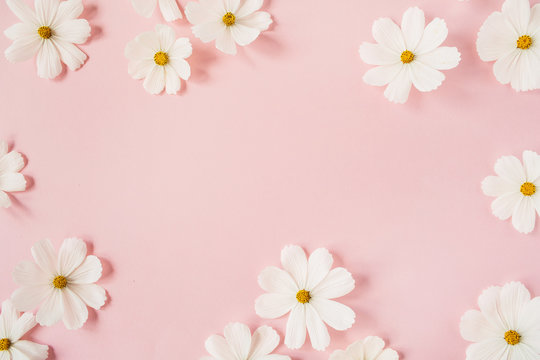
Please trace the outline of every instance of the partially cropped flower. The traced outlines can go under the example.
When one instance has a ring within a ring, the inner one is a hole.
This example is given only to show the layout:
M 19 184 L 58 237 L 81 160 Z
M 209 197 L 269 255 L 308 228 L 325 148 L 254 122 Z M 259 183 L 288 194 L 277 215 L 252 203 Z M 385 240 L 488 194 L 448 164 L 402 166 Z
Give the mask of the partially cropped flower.
M 270 14 L 263 11 L 257 11 L 263 6 L 263 0 L 201 0 L 197 2 L 191 2 L 186 5 L 185 11 L 187 19 L 194 25 L 192 28 L 193 34 L 202 41 L 206 43 L 215 40 L 216 48 L 225 53 L 234 55 L 237 52 L 236 45 L 245 46 L 254 41 L 262 31 L 267 30 L 272 21 Z
M 21 154 L 14 151 L 8 152 L 8 145 L 5 141 L 0 141 L 0 206 L 6 208 L 11 207 L 11 201 L 9 197 L 8 192 L 24 191 L 26 188 L 26 181 L 23 175 L 19 173 L 25 165 L 24 160 Z
M 520 282 L 512 282 L 501 287 L 497 286 L 491 287 L 484 291 L 478 300 L 479 310 L 470 310 L 465 313 L 461 320 L 460 328 L 462 337 L 466 340 L 473 342 L 466 350 L 466 360 L 532 360 L 540 358 L 540 298 L 537 297 L 531 300 L 530 292 Z
M 9 39 L 13 40 L 13 44 L 5 50 L 5 57 L 12 62 L 19 62 L 27 60 L 37 54 L 37 73 L 39 77 L 50 79 L 57 77 L 62 71 L 61 62 L 65 63 L 71 71 L 81 67 L 87 57 L 75 44 L 82 44 L 89 38 L 91 29 L 88 22 L 84 19 L 77 19 L 83 11 L 82 0 L 68 0 L 64 1 L 54 0 L 35 0 L 35 12 L 22 0 L 6 0 L 8 6 L 12 11 L 22 22 L 9 27 L 4 33 Z
M 483 61 L 495 61 L 493 71 L 496 78 L 501 84 L 510 84 L 517 91 L 526 91 L 540 88 L 540 4 L 535 4 L 531 10 L 529 0 L 507 0 L 503 3 L 502 12 L 494 12 L 486 20 L 478 33 L 477 50 L 480 57 Z
M 416 7 L 407 9 L 402 18 L 401 28 L 389 18 L 382 18 L 375 21 L 373 25 L 372 32 L 377 44 L 364 42 L 361 46 L 359 52 L 363 61 L 376 67 L 367 71 L 363 78 L 367 84 L 377 86 L 387 86 L 384 95 L 391 102 L 406 103 L 412 84 L 421 92 L 427 92 L 437 89 L 446 77 L 440 70 L 447 70 L 455 67 L 459 64 L 461 56 L 457 48 L 441 46 L 449 33 L 444 19 L 436 18 L 426 26 L 424 12 Z
M 192 47 L 188 38 L 176 38 L 173 28 L 166 25 L 156 25 L 154 32 L 146 32 L 141 34 L 127 44 L 125 50 L 125 55 L 130 61 L 128 67 L 129 74 L 135 79 L 145 79 L 143 85 L 146 91 L 152 94 L 159 94 L 165 89 L 168 94 L 176 94 L 181 88 L 181 79 L 186 80 L 190 77 L 191 72 L 189 64 L 185 59 L 189 57 L 192 53 Z
M 381 338 L 374 336 L 370 336 L 361 341 L 357 341 L 349 346 L 345 351 L 341 350 L 336 350 L 330 355 L 329 360 L 399 360 L 399 355 L 395 350 L 388 348 L 385 349 L 385 342 Z
M 535 226 L 536 212 L 540 213 L 540 195 L 538 192 L 540 185 L 540 155 L 532 151 L 523 151 L 523 165 L 520 160 L 513 156 L 504 156 L 497 160 L 494 169 L 497 176 L 489 176 L 484 179 L 482 183 L 482 189 L 485 195 L 497 197 L 491 204 L 492 213 L 501 220 L 505 220 L 512 216 L 512 223 L 516 230 L 526 234 L 531 232 Z
M 39 344 L 26 340 L 20 340 L 24 335 L 37 325 L 34 315 L 28 312 L 20 315 L 13 306 L 11 300 L 5 300 L 2 304 L 2 311 L 0 315 L 0 360 L 45 360 L 48 356 L 48 346 Z
M 272 266 L 264 269 L 259 276 L 258 281 L 261 288 L 268 292 L 257 298 L 255 308 L 258 315 L 264 318 L 278 318 L 290 312 L 286 329 L 285 345 L 292 349 L 299 349 L 305 342 L 307 328 L 313 348 L 317 350 L 323 350 L 330 344 L 330 337 L 325 323 L 337 330 L 345 330 L 350 328 L 355 320 L 355 312 L 347 306 L 332 300 L 347 294 L 354 289 L 355 283 L 350 273 L 345 269 L 340 267 L 332 269 L 333 259 L 328 250 L 321 248 L 316 250 L 307 258 L 303 249 L 298 246 L 291 246 L 284 247 L 281 254 L 281 262 L 284 270 Z
M 240 323 L 229 323 L 225 328 L 224 333 L 224 337 L 219 335 L 213 335 L 208 338 L 205 344 L 206 350 L 213 356 L 200 359 L 203 360 L 290 360 L 290 356 L 279 355 L 270 353 L 279 345 L 280 338 L 276 331 L 270 327 L 266 326 L 259 327 L 252 335 L 248 326 Z
M 78 329 L 85 323 L 88 317 L 87 305 L 98 310 L 104 305 L 106 298 L 105 290 L 94 283 L 101 277 L 102 269 L 100 260 L 94 255 L 87 256 L 87 249 L 84 241 L 76 238 L 67 238 L 63 243 L 57 255 L 50 241 L 43 240 L 35 244 L 31 250 L 35 262 L 25 261 L 18 264 L 13 272 L 13 279 L 21 287 L 12 294 L 12 300 L 15 307 L 21 311 L 30 311 L 40 306 L 35 318 L 39 324 L 45 326 L 51 326 L 62 319 L 67 329 Z
M 130 0 L 135 10 L 141 15 L 146 17 L 150 17 L 158 4 L 163 17 L 167 21 L 172 21 L 183 18 L 178 5 L 177 0 Z

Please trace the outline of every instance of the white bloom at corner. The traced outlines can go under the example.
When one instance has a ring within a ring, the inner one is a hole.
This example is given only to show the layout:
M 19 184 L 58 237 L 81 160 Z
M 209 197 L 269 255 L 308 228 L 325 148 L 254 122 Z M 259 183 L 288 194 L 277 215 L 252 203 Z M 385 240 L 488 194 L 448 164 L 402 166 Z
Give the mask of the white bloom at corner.
M 444 20 L 436 18 L 426 26 L 424 12 L 420 9 L 415 7 L 407 9 L 402 18 L 401 28 L 389 18 L 382 18 L 375 21 L 372 28 L 373 36 L 377 44 L 364 42 L 359 49 L 362 60 L 368 64 L 378 66 L 366 72 L 363 79 L 367 84 L 375 86 L 383 86 L 388 85 L 384 93 L 385 97 L 392 102 L 403 103 L 407 101 L 412 84 L 421 92 L 427 92 L 437 89 L 446 77 L 440 70 L 446 70 L 454 68 L 459 64 L 461 56 L 456 47 L 441 47 L 448 34 L 448 30 Z
M 132 5 L 138 14 L 145 17 L 150 17 L 158 4 L 163 17 L 167 21 L 172 21 L 183 18 L 178 5 L 177 0 L 131 0 Z
M 166 25 L 156 25 L 154 32 L 146 32 L 139 35 L 127 44 L 125 50 L 125 56 L 129 59 L 128 72 L 135 79 L 145 79 L 143 85 L 146 91 L 152 94 L 158 94 L 162 92 L 165 87 L 167 94 L 176 94 L 181 88 L 181 79 L 185 80 L 189 79 L 191 72 L 189 64 L 185 59 L 192 55 L 192 47 L 188 38 L 176 38 L 173 28 Z
M 8 145 L 5 141 L 0 141 L 0 207 L 7 208 L 11 206 L 11 201 L 7 192 L 25 191 L 26 187 L 26 181 L 23 175 L 19 173 L 25 165 L 24 160 L 21 154 L 14 151 L 8 152 Z
M 267 30 L 272 22 L 270 14 L 263 11 L 257 11 L 263 6 L 263 0 L 201 0 L 198 2 L 191 2 L 186 5 L 185 11 L 187 19 L 194 25 L 192 28 L 193 34 L 202 41 L 206 43 L 215 40 L 216 48 L 225 53 L 234 55 L 237 52 L 236 45 L 245 46 L 254 41 L 262 31 Z
M 37 73 L 39 77 L 49 79 L 57 77 L 62 71 L 61 62 L 65 63 L 70 70 L 78 70 L 88 57 L 74 44 L 82 44 L 89 38 L 91 29 L 86 19 L 77 19 L 83 11 L 82 0 L 69 0 L 65 1 L 53 0 L 35 0 L 35 12 L 22 0 L 6 0 L 8 6 L 12 11 L 22 22 L 9 27 L 4 33 L 9 39 L 13 40 L 13 44 L 5 50 L 5 56 L 11 62 L 19 62 L 27 60 L 37 54 Z
M 374 336 L 370 336 L 361 341 L 357 341 L 352 344 L 345 350 L 336 350 L 330 355 L 329 360 L 399 360 L 399 355 L 395 350 L 388 348 L 385 349 L 385 342 L 381 338 Z
M 304 251 L 298 246 L 288 245 L 281 251 L 281 262 L 284 270 L 272 266 L 264 269 L 259 276 L 258 281 L 261 288 L 268 292 L 257 298 L 255 305 L 256 313 L 263 318 L 278 318 L 290 312 L 286 328 L 285 345 L 292 349 L 299 349 L 305 342 L 307 328 L 313 348 L 322 351 L 330 344 L 330 337 L 325 323 L 337 330 L 345 330 L 350 328 L 355 321 L 355 313 L 351 308 L 335 301 L 331 300 L 345 295 L 354 290 L 355 282 L 350 273 L 342 267 L 331 269 L 334 260 L 328 250 L 321 248 L 314 251 L 310 256 L 308 260 Z
M 523 166 L 520 160 L 513 156 L 504 156 L 497 160 L 494 169 L 497 176 L 489 176 L 484 179 L 482 183 L 482 189 L 485 195 L 497 197 L 491 204 L 492 213 L 501 220 L 505 220 L 512 216 L 512 225 L 521 233 L 529 233 L 534 229 L 536 216 L 536 212 L 540 213 L 540 195 L 537 191 L 540 185 L 540 156 L 536 153 L 532 151 L 523 151 Z
M 67 329 L 78 329 L 85 323 L 88 317 L 87 305 L 97 310 L 104 305 L 106 298 L 105 290 L 94 283 L 101 277 L 102 269 L 100 260 L 94 255 L 86 256 L 87 250 L 85 242 L 76 238 L 68 238 L 63 242 L 57 256 L 50 240 L 43 240 L 35 244 L 31 250 L 35 262 L 25 261 L 19 263 L 13 271 L 13 279 L 21 287 L 14 292 L 11 298 L 15 307 L 21 311 L 30 311 L 40 306 L 36 316 L 37 322 L 43 326 L 51 326 L 62 319 Z
M 0 315 L 0 360 L 45 360 L 48 356 L 48 346 L 39 344 L 26 340 L 20 340 L 24 335 L 37 325 L 34 315 L 31 313 L 25 313 L 20 316 L 10 300 L 5 300 L 2 304 L 2 311 Z
M 289 356 L 270 354 L 279 344 L 280 338 L 276 331 L 270 327 L 266 326 L 259 327 L 252 335 L 248 326 L 241 323 L 229 323 L 224 330 L 224 337 L 219 335 L 213 335 L 208 338 L 205 344 L 206 349 L 211 355 L 211 357 L 204 357 L 200 360 L 290 360 Z
M 540 4 L 536 4 L 531 10 L 529 0 L 507 0 L 503 3 L 502 12 L 494 12 L 486 20 L 478 33 L 477 50 L 480 57 L 483 61 L 496 61 L 493 67 L 493 71 L 496 78 L 501 84 L 510 84 L 517 91 L 526 91 L 540 88 Z
M 529 292 L 524 285 L 518 282 L 512 282 L 501 287 L 497 286 L 486 289 L 478 299 L 479 310 L 468 310 L 461 319 L 460 330 L 463 338 L 474 343 L 467 348 L 466 355 L 466 360 L 533 360 L 540 358 L 540 298 L 531 299 Z

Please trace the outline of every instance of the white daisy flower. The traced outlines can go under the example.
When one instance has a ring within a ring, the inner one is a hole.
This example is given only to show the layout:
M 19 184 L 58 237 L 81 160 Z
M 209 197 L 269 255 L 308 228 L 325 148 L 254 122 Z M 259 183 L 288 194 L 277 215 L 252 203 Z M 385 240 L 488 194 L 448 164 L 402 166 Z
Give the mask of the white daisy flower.
M 486 20 L 478 33 L 477 50 L 480 57 L 483 61 L 496 61 L 493 67 L 493 71 L 496 78 L 502 84 L 509 84 L 517 91 L 526 91 L 540 88 L 540 48 L 539 44 L 540 38 L 540 4 L 536 4 L 531 11 L 529 0 L 506 0 L 502 7 L 502 12 L 494 12 Z
M 185 11 L 187 19 L 194 25 L 192 28 L 193 34 L 202 41 L 206 43 L 216 40 L 216 48 L 225 53 L 234 55 L 237 52 L 236 45 L 245 46 L 254 41 L 262 31 L 267 30 L 272 22 L 270 14 L 263 11 L 257 11 L 263 6 L 263 0 L 201 0 L 198 2 L 191 2 L 186 5 Z
M 268 292 L 257 299 L 255 305 L 256 313 L 263 318 L 278 318 L 290 312 L 286 328 L 285 344 L 292 349 L 301 348 L 305 341 L 307 328 L 313 348 L 317 350 L 323 350 L 329 345 L 330 339 L 326 324 L 337 330 L 345 330 L 350 328 L 355 320 L 355 313 L 350 307 L 329 299 L 337 298 L 347 294 L 354 289 L 355 283 L 351 275 L 346 269 L 339 267 L 331 270 L 333 259 L 328 250 L 321 248 L 314 251 L 310 256 L 308 260 L 302 248 L 290 245 L 285 247 L 281 253 L 281 262 L 284 270 L 272 266 L 264 269 L 259 276 L 258 281 L 261 288 Z
M 167 94 L 175 94 L 181 89 L 181 82 L 180 78 L 186 80 L 190 77 L 191 72 L 189 64 L 185 59 L 189 57 L 192 53 L 192 47 L 188 38 L 176 38 L 174 31 L 171 27 L 164 25 L 156 25 L 154 32 L 146 32 L 139 35 L 127 44 L 125 50 L 125 55 L 130 61 L 128 67 L 129 74 L 135 79 L 145 79 L 143 85 L 146 91 L 152 94 L 158 94 L 162 92 L 165 87 Z
M 76 329 L 82 327 L 88 317 L 87 305 L 97 310 L 104 305 L 106 298 L 105 290 L 94 283 L 101 277 L 102 269 L 100 260 L 94 255 L 86 256 L 87 250 L 85 242 L 76 238 L 67 238 L 63 243 L 57 256 L 50 240 L 44 240 L 35 244 L 31 250 L 35 262 L 25 261 L 18 264 L 13 272 L 13 279 L 21 287 L 14 292 L 11 298 L 15 307 L 21 311 L 30 311 L 41 305 L 36 315 L 37 322 L 43 326 L 51 326 L 62 319 L 67 329 Z
M 534 228 L 535 224 L 536 212 L 540 213 L 540 194 L 537 194 L 537 190 L 540 185 L 540 156 L 536 153 L 532 151 L 523 151 L 523 166 L 520 160 L 513 156 L 504 156 L 497 160 L 494 167 L 495 173 L 499 176 L 489 176 L 484 179 L 482 183 L 482 189 L 485 195 L 497 197 L 491 204 L 492 213 L 501 220 L 505 220 L 512 216 L 512 223 L 516 230 L 525 234 L 530 233 Z
M 150 17 L 153 13 L 155 9 L 158 4 L 163 17 L 167 21 L 172 21 L 183 18 L 180 9 L 176 0 L 131 0 L 132 5 L 138 14 L 145 17 Z
M 259 327 L 252 335 L 248 326 L 240 323 L 229 323 L 224 330 L 224 337 L 219 335 L 213 335 L 208 338 L 205 344 L 206 350 L 213 356 L 204 357 L 200 360 L 290 360 L 289 356 L 270 354 L 279 344 L 280 338 L 276 331 L 270 327 L 266 326 Z
M 91 29 L 86 19 L 76 19 L 83 11 L 82 0 L 69 0 L 60 2 L 59 0 L 35 0 L 35 12 L 22 0 L 6 0 L 8 6 L 12 11 L 22 22 L 9 27 L 4 33 L 9 39 L 13 40 L 13 44 L 5 50 L 5 57 L 12 62 L 19 62 L 27 60 L 37 54 L 37 73 L 39 77 L 49 79 L 57 77 L 62 71 L 61 61 L 67 65 L 69 69 L 76 70 L 84 63 L 87 57 L 75 44 L 82 44 L 89 38 Z
M 385 97 L 392 102 L 403 103 L 407 101 L 412 84 L 421 92 L 428 92 L 434 90 L 440 86 L 445 78 L 444 74 L 438 70 L 447 70 L 455 67 L 459 64 L 461 56 L 456 47 L 440 47 L 449 33 L 444 19 L 436 18 L 425 27 L 424 11 L 416 7 L 407 9 L 402 18 L 401 28 L 388 18 L 382 18 L 375 21 L 372 28 L 373 36 L 377 44 L 368 43 L 364 42 L 360 47 L 359 52 L 363 61 L 369 64 L 378 66 L 366 72 L 363 79 L 367 84 L 375 86 L 383 86 L 388 85 L 384 93 Z
M 466 340 L 473 342 L 466 350 L 466 360 L 537 360 L 540 356 L 540 298 L 531 299 L 529 292 L 524 285 L 518 282 L 511 282 L 502 287 L 498 286 L 487 288 L 478 299 L 479 310 L 470 310 L 465 313 L 461 320 L 460 328 L 462 337 Z
M 6 208 L 11 207 L 11 201 L 9 197 L 8 192 L 24 191 L 26 188 L 26 181 L 23 175 L 19 173 L 25 165 L 24 160 L 21 154 L 14 151 L 8 152 L 8 145 L 5 141 L 0 141 L 0 206 Z
M 0 360 L 45 360 L 48 356 L 48 346 L 39 344 L 26 340 L 20 340 L 24 335 L 37 325 L 36 320 L 32 313 L 25 313 L 20 316 L 10 300 L 5 300 L 2 304 L 2 311 L 0 315 Z
M 381 338 L 374 336 L 370 336 L 361 341 L 357 341 L 349 346 L 345 351 L 341 350 L 336 350 L 330 355 L 329 360 L 399 360 L 399 355 L 395 350 L 388 348 L 385 349 L 385 342 Z

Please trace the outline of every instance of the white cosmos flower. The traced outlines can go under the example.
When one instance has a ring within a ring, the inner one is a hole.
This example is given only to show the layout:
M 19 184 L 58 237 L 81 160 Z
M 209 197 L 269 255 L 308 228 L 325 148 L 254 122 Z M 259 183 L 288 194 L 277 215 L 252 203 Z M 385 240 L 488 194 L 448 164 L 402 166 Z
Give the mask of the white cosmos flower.
M 512 225 L 521 233 L 530 233 L 534 228 L 535 224 L 536 212 L 540 213 L 540 194 L 536 193 L 540 185 L 540 156 L 536 153 L 532 151 L 523 151 L 523 166 L 520 160 L 513 156 L 504 156 L 497 160 L 494 169 L 497 176 L 489 176 L 484 179 L 482 183 L 482 189 L 485 195 L 497 197 L 491 204 L 493 214 L 501 220 L 505 220 L 512 216 Z
M 213 335 L 208 338 L 205 344 L 206 349 L 212 356 L 208 357 L 204 357 L 200 360 L 290 360 L 289 356 L 270 354 L 279 344 L 280 338 L 276 331 L 270 327 L 266 326 L 259 327 L 252 335 L 248 326 L 241 323 L 229 323 L 224 330 L 224 337 L 219 335 Z
M 166 21 L 172 21 L 183 18 L 176 0 L 130 0 L 134 8 L 141 16 L 150 17 L 158 4 L 161 12 L 163 16 Z
M 304 251 L 298 246 L 285 246 L 281 253 L 281 262 L 284 270 L 272 266 L 264 269 L 259 276 L 258 281 L 261 288 L 268 292 L 257 298 L 255 305 L 256 313 L 263 318 L 278 318 L 290 312 L 286 328 L 285 344 L 292 349 L 301 348 L 305 341 L 307 328 L 313 348 L 317 350 L 323 350 L 329 345 L 330 339 L 326 324 L 337 330 L 345 330 L 350 328 L 355 320 L 355 314 L 353 310 L 346 306 L 330 299 L 338 298 L 347 294 L 354 289 L 355 283 L 350 273 L 342 267 L 331 269 L 334 260 L 328 250 L 321 248 L 314 251 L 310 256 L 308 260 Z
M 529 0 L 507 0 L 503 3 L 502 12 L 494 12 L 486 20 L 478 33 L 477 50 L 480 57 L 483 61 L 496 61 L 493 67 L 493 71 L 497 80 L 503 84 L 510 84 L 516 91 L 526 91 L 540 88 L 540 4 L 536 4 L 531 10 Z
M 466 340 L 473 342 L 466 350 L 466 360 L 536 360 L 540 358 L 540 298 L 531 299 L 529 292 L 524 285 L 518 282 L 511 282 L 502 287 L 498 286 L 487 288 L 478 299 L 479 310 L 470 310 L 465 313 L 461 320 L 460 328 L 462 337 Z
M 181 89 L 181 82 L 180 78 L 186 80 L 190 77 L 191 72 L 189 64 L 185 59 L 189 57 L 192 53 L 192 47 L 188 38 L 176 38 L 173 28 L 166 25 L 156 25 L 154 32 L 146 32 L 139 35 L 127 44 L 125 50 L 125 55 L 130 61 L 128 67 L 129 74 L 135 79 L 145 79 L 143 85 L 147 92 L 154 94 L 158 94 L 162 92 L 165 87 L 167 94 L 175 94 Z
M 416 7 L 407 9 L 402 18 L 401 28 L 388 18 L 382 18 L 375 21 L 372 28 L 373 36 L 377 44 L 368 43 L 364 42 L 359 49 L 360 55 L 363 61 L 369 64 L 378 66 L 366 72 L 363 79 L 368 85 L 381 86 L 388 85 L 384 93 L 385 97 L 392 102 L 403 103 L 407 101 L 412 84 L 421 92 L 428 92 L 434 90 L 440 86 L 445 78 L 444 74 L 438 70 L 447 70 L 455 67 L 459 64 L 461 56 L 456 47 L 440 47 L 449 33 L 444 19 L 436 18 L 425 27 L 424 11 Z
M 20 340 L 24 335 L 37 325 L 36 320 L 32 313 L 25 313 L 20 316 L 10 300 L 5 300 L 2 304 L 2 311 L 0 315 L 0 360 L 45 360 L 48 356 L 48 346 L 39 344 L 26 340 Z
M 236 44 L 243 46 L 247 45 L 254 41 L 262 31 L 267 30 L 272 21 L 270 14 L 263 11 L 257 11 L 263 6 L 263 0 L 201 0 L 198 2 L 191 2 L 186 5 L 185 11 L 187 19 L 194 25 L 192 28 L 193 34 L 202 41 L 206 43 L 216 40 L 216 48 L 225 53 L 234 55 L 237 51 Z
M 21 311 L 30 311 L 40 306 L 35 318 L 41 326 L 51 326 L 62 319 L 67 329 L 76 329 L 82 327 L 88 317 L 87 305 L 97 310 L 104 305 L 106 298 L 105 290 L 94 283 L 101 277 L 102 269 L 100 260 L 94 255 L 86 256 L 87 250 L 85 242 L 76 238 L 67 238 L 63 243 L 57 256 L 50 240 L 43 240 L 35 244 L 31 250 L 35 262 L 25 261 L 18 264 L 13 272 L 13 279 L 21 287 L 14 292 L 11 298 L 16 308 Z
M 385 349 L 385 342 L 381 338 L 374 336 L 370 336 L 361 341 L 357 341 L 350 345 L 345 351 L 341 350 L 336 350 L 330 355 L 329 360 L 399 360 L 399 355 L 395 350 L 388 348 Z
M 84 63 L 87 57 L 75 44 L 82 44 L 89 38 L 91 29 L 86 19 L 77 19 L 83 11 L 82 0 L 69 0 L 60 2 L 59 0 L 35 0 L 35 12 L 22 0 L 6 0 L 8 6 L 12 11 L 22 22 L 9 27 L 4 33 L 9 39 L 13 40 L 13 44 L 5 50 L 5 57 L 12 62 L 19 62 L 27 60 L 37 54 L 37 73 L 39 77 L 50 79 L 54 78 L 60 74 L 62 70 L 61 61 L 67 65 L 69 69 L 76 70 Z
M 11 207 L 11 200 L 6 192 L 23 191 L 26 189 L 26 181 L 23 175 L 18 172 L 24 167 L 24 160 L 21 154 L 14 151 L 8 152 L 8 145 L 5 141 L 0 141 L 0 206 L 6 208 Z

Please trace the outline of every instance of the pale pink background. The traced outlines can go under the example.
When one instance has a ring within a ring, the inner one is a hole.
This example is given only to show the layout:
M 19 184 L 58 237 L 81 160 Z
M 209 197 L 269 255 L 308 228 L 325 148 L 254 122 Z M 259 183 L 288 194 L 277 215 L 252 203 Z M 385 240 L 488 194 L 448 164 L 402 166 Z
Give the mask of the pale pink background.
M 476 305 L 476 298 L 487 285 L 519 279 L 540 296 L 540 229 L 525 237 L 490 214 L 490 199 L 481 194 L 480 181 L 493 172 L 493 164 L 500 155 L 520 155 L 524 149 L 539 150 L 538 92 L 517 93 L 495 81 L 491 64 L 481 62 L 475 51 L 476 32 L 487 15 L 501 7 L 500 0 L 416 0 L 266 1 L 265 6 L 276 22 L 269 31 L 233 58 L 192 37 L 185 19 L 173 24 L 178 36 L 189 36 L 193 42 L 192 77 L 179 96 L 151 96 L 142 89 L 142 82 L 129 78 L 122 49 L 131 38 L 163 21 L 158 12 L 149 20 L 136 15 L 128 0 L 86 0 L 84 16 L 92 23 L 94 36 L 82 48 L 91 57 L 83 68 L 52 81 L 37 78 L 34 62 L 10 64 L 0 56 L 1 134 L 30 160 L 24 172 L 36 182 L 29 192 L 17 194 L 14 208 L 0 211 L 0 297 L 5 300 L 16 287 L 9 275 L 17 262 L 30 258 L 30 246 L 48 236 L 57 247 L 66 236 L 81 236 L 104 262 L 105 272 L 100 284 L 107 289 L 111 300 L 78 331 L 67 331 L 62 324 L 33 331 L 30 337 L 54 348 L 52 359 L 196 359 L 205 354 L 204 341 L 211 333 L 221 333 L 227 321 L 247 322 L 252 328 L 269 322 L 283 336 L 286 318 L 268 322 L 254 315 L 254 300 L 261 292 L 255 279 L 266 265 L 278 265 L 281 247 L 292 242 L 310 251 L 323 246 L 335 253 L 336 265 L 348 267 L 358 281 L 356 290 L 341 300 L 357 311 L 357 323 L 347 332 L 332 331 L 329 351 L 316 353 L 307 342 L 302 351 L 291 351 L 281 345 L 277 351 L 297 359 L 324 360 L 331 352 L 367 335 L 380 335 L 406 359 L 463 360 L 467 344 L 458 333 L 460 315 Z M 438 91 L 421 95 L 414 89 L 406 106 L 392 105 L 383 97 L 382 89 L 364 85 L 360 77 L 368 69 L 356 52 L 361 41 L 372 41 L 371 23 L 384 15 L 399 20 L 406 7 L 420 5 L 429 19 L 445 17 L 451 32 L 446 44 L 460 47 L 463 64 L 447 73 L 447 79 Z M 18 21 L 0 1 L 0 29 Z M 0 39 L 2 52 L 10 43 L 3 35 Z

